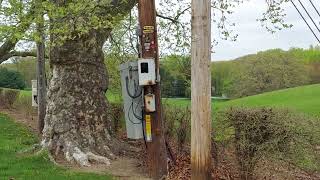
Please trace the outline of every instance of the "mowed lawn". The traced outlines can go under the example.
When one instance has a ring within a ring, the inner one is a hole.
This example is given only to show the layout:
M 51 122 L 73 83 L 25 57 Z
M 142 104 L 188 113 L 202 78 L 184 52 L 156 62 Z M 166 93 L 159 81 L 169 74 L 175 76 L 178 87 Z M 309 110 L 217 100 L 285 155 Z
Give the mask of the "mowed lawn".
M 295 111 L 305 113 L 316 116 L 320 116 L 320 83 L 315 85 L 310 85 L 270 92 L 253 96 L 227 101 L 216 100 L 212 100 L 212 106 L 214 111 L 218 111 L 225 108 L 233 106 L 258 107 L 264 106 L 267 107 L 273 107 L 288 108 Z M 163 104 L 166 104 L 179 106 L 183 106 L 183 107 L 192 105 L 190 99 L 184 98 L 179 99 L 171 98 L 163 98 Z M 118 103 L 122 102 L 121 94 L 108 91 L 106 95 L 109 101 L 114 103 Z M 31 91 L 20 91 L 20 97 L 31 97 Z
M 6 115 L 0 114 L 0 180 L 7 180 L 11 179 L 18 180 L 91 180 L 105 180 L 112 179 L 110 176 L 76 172 L 66 169 L 55 166 L 49 159 L 46 153 L 36 155 L 35 153 L 31 154 L 22 154 L 21 152 L 29 148 L 34 144 L 38 142 L 38 140 L 34 135 L 21 125 L 15 123 L 9 118 Z
M 212 106 L 214 111 L 218 111 L 228 107 L 234 106 L 255 107 L 271 107 L 288 108 L 294 111 L 305 113 L 311 115 L 320 117 L 320 83 L 315 85 L 303 86 L 299 87 L 270 92 L 258 95 L 227 101 L 212 101 Z M 181 106 L 190 106 L 191 102 L 187 99 L 165 99 L 164 102 L 170 104 Z

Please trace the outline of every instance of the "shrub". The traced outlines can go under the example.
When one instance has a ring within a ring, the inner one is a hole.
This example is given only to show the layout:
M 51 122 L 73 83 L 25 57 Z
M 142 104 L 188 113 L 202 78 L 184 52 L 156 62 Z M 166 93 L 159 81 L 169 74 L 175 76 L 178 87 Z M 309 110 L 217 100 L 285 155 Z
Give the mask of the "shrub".
M 37 114 L 37 108 L 33 107 L 32 104 L 32 100 L 31 93 L 24 93 L 27 91 L 20 91 L 19 95 L 14 103 L 14 107 L 25 113 L 26 117 Z
M 18 90 L 8 89 L 4 89 L 6 90 L 1 90 L 3 91 L 2 94 L 2 98 L 3 106 L 7 108 L 13 108 L 14 103 L 17 99 L 19 95 L 19 91 Z
M 318 120 L 295 114 L 286 110 L 278 110 L 270 108 L 231 108 L 225 112 L 225 116 L 234 130 L 234 141 L 237 159 L 240 169 L 241 175 L 241 179 L 253 179 L 255 167 L 258 161 L 263 157 L 272 158 L 289 161 L 294 164 L 302 168 L 309 170 L 317 170 L 320 166 L 320 162 L 313 148 L 319 145 L 319 134 L 320 123 Z
M 121 103 L 109 103 L 109 109 L 108 107 L 109 112 L 109 116 L 111 119 L 111 132 L 118 133 L 120 129 L 121 129 L 123 124 L 122 123 L 124 122 L 124 118 L 123 107 Z
M 189 107 L 183 108 L 172 106 L 168 106 L 167 104 L 164 109 L 165 130 L 165 132 L 166 136 L 170 138 L 175 139 L 177 144 L 178 148 L 179 151 L 183 150 L 183 146 L 187 143 L 188 140 L 190 140 L 191 126 L 191 113 Z
M 22 76 L 19 72 L 9 70 L 5 68 L 0 68 L 0 87 L 16 89 L 24 89 L 25 87 L 25 83 Z
M 4 89 L 0 88 L 0 107 L 3 106 L 4 106 L 4 101 L 3 94 L 3 90 Z

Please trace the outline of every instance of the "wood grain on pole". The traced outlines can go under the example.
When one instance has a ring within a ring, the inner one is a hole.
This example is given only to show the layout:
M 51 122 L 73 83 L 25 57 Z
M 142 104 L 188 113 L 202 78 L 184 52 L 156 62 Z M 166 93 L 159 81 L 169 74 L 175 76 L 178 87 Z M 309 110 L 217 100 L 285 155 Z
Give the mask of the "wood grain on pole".
M 192 0 L 192 42 L 191 55 L 192 53 L 191 72 L 191 115 L 191 159 L 192 179 L 197 180 L 210 179 L 211 165 L 211 113 L 211 75 L 210 71 L 211 57 L 211 11 L 210 0 Z
M 152 142 L 147 142 L 147 158 L 150 175 L 153 179 L 160 179 L 164 177 L 167 173 L 167 158 L 166 149 L 163 126 L 161 99 L 160 82 L 157 82 L 156 85 L 147 86 L 144 88 L 146 92 L 150 90 L 155 94 L 156 102 L 156 112 L 147 114 L 152 116 Z M 155 0 L 139 0 L 138 6 L 139 12 L 139 16 L 140 30 L 143 31 L 145 26 L 154 26 L 154 31 L 151 35 L 151 41 L 154 41 L 155 46 L 148 51 L 144 49 L 145 38 L 142 32 L 142 35 L 140 38 L 142 49 L 141 54 L 142 58 L 155 58 L 156 70 L 157 74 L 159 74 L 160 63 L 159 62 L 157 32 L 156 17 Z

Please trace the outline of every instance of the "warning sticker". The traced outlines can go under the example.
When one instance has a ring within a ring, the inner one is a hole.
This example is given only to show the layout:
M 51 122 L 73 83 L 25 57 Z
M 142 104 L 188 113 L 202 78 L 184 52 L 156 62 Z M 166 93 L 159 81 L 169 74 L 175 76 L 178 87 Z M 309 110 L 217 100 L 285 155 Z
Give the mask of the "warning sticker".
M 154 26 L 144 26 L 144 29 L 150 29 L 154 30 Z
M 143 31 L 144 35 L 145 34 L 153 33 L 155 28 L 153 27 L 155 26 L 144 26 Z
M 152 140 L 151 125 L 151 115 L 147 115 L 145 116 L 146 124 L 146 140 L 147 142 L 151 142 Z
M 147 30 L 143 30 L 143 33 L 146 34 L 150 34 L 154 32 L 154 30 L 148 29 Z

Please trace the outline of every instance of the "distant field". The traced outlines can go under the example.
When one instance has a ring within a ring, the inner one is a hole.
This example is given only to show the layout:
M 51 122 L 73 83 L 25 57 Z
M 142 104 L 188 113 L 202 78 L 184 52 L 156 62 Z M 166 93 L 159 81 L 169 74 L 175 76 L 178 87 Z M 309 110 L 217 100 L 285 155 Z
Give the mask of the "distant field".
M 288 108 L 297 112 L 301 112 L 320 117 L 320 84 L 315 85 L 303 86 L 295 88 L 286 89 L 262 94 L 243 98 L 223 102 L 221 101 L 212 101 L 212 106 L 214 110 L 220 110 L 227 107 L 234 106 L 260 107 L 262 106 L 273 107 Z M 175 105 L 180 106 L 190 106 L 190 100 L 184 99 L 183 100 L 179 99 L 165 99 L 164 102 Z
M 262 94 L 228 101 L 218 100 L 212 100 L 212 106 L 214 111 L 220 110 L 232 106 L 238 106 L 257 107 L 261 106 L 272 107 L 288 108 L 296 111 L 301 112 L 320 117 L 320 83 L 315 85 L 303 86 L 299 87 L 270 92 Z M 186 107 L 191 105 L 190 99 L 163 98 L 163 104 L 173 105 Z M 110 102 L 117 103 L 122 102 L 122 98 L 119 93 L 108 91 L 106 96 Z M 31 97 L 31 91 L 20 91 L 20 97 Z
M 6 180 L 10 179 L 23 180 L 78 180 L 87 180 L 92 179 L 96 180 L 101 179 L 105 180 L 112 179 L 110 176 L 85 173 L 80 173 L 69 170 L 55 166 L 52 162 L 49 161 L 48 157 L 45 153 L 38 155 L 25 155 L 17 153 L 26 149 L 38 142 L 37 138 L 24 127 L 15 123 L 6 116 L 2 114 L 0 114 L 0 179 Z

